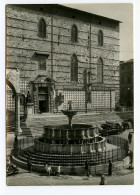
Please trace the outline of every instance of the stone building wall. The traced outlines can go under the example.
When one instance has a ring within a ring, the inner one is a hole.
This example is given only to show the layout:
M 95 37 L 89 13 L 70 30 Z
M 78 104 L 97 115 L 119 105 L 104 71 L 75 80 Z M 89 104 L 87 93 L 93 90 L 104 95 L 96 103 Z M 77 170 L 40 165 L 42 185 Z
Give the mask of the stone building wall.
M 133 102 L 134 97 L 133 92 L 134 89 L 133 84 L 133 66 L 134 62 L 132 58 L 131 60 L 130 60 L 123 62 L 120 63 L 120 103 L 122 106 L 129 107 L 133 107 L 134 103 Z
M 40 7 L 27 9 L 20 6 L 15 6 L 9 5 L 6 7 L 7 25 L 7 67 L 16 67 L 21 70 L 20 75 L 22 85 L 20 90 L 26 96 L 28 89 L 32 93 L 31 83 L 36 79 L 38 75 L 44 75 L 47 77 L 52 78 L 55 82 L 55 88 L 58 94 L 61 92 L 67 96 L 67 91 L 74 91 L 81 90 L 80 94 L 84 94 L 83 72 L 85 68 L 91 71 L 91 75 L 92 91 L 114 91 L 112 96 L 110 98 L 115 98 L 115 102 L 117 102 L 119 97 L 119 24 L 117 21 L 111 20 L 98 16 L 90 16 L 87 14 L 83 15 L 74 11 L 71 12 L 64 8 L 61 15 L 59 8 L 55 7 L 54 14 L 52 14 L 50 9 L 46 7 L 44 12 Z M 77 55 L 78 61 L 78 82 L 71 82 L 70 79 L 71 58 L 74 53 Z M 38 70 L 38 62 L 35 56 L 35 52 L 39 53 L 41 52 L 49 55 L 48 59 L 46 59 L 46 70 Z M 103 60 L 103 72 L 104 76 L 102 84 L 97 84 L 97 61 L 101 56 Z M 46 25 L 46 30 L 47 34 L 45 39 L 38 36 L 38 25 L 41 18 L 45 19 Z M 74 23 L 77 27 L 78 31 L 78 42 L 74 43 L 71 42 L 71 28 Z M 104 38 L 104 46 L 98 46 L 98 32 L 101 28 L 103 32 Z M 54 102 L 53 97 L 51 97 L 51 102 Z

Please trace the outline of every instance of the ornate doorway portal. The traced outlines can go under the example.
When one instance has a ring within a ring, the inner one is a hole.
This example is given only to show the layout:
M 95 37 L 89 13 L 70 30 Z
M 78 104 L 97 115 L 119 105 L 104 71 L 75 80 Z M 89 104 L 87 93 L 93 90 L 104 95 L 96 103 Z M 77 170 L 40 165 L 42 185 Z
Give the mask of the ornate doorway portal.
M 43 75 L 37 75 L 39 76 L 35 79 L 34 84 L 34 90 L 33 94 L 34 98 L 34 107 L 35 113 L 37 113 L 52 112 L 53 110 L 53 97 L 54 81 L 52 79 L 47 77 Z

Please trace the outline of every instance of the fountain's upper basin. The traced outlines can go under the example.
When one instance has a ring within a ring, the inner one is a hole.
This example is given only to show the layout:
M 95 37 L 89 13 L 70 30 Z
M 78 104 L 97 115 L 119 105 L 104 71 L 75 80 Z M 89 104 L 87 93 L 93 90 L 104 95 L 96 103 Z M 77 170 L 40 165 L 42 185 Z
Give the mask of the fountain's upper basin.
M 71 117 L 77 114 L 78 111 L 70 110 L 61 110 L 61 112 L 65 115 L 69 117 Z
M 43 137 L 49 139 L 53 140 L 56 139 L 61 139 L 65 140 L 69 139 L 72 140 L 83 139 L 87 139 L 95 137 L 99 136 L 98 135 L 98 127 L 90 125 L 84 124 L 73 124 L 71 129 L 70 130 L 69 125 L 65 124 L 67 125 L 61 125 L 45 126 L 43 129 Z

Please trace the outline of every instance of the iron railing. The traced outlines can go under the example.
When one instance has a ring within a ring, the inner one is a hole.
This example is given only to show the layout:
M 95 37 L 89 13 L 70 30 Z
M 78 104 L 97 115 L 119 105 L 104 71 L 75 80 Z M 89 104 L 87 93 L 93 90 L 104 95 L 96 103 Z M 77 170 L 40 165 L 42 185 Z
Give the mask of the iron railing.
M 117 146 L 117 148 L 111 149 L 110 150 L 98 151 L 94 153 L 78 154 L 50 154 L 38 152 L 36 151 L 32 152 L 29 150 L 22 151 L 22 156 L 23 154 L 25 158 L 29 156 L 27 155 L 30 155 L 32 160 L 32 163 L 39 164 L 43 164 L 46 162 L 52 165 L 56 166 L 60 164 L 60 165 L 67 166 L 71 166 L 78 165 L 76 166 L 84 165 L 86 160 L 90 161 L 90 165 L 95 165 L 106 164 L 110 160 L 113 162 L 120 161 L 124 159 L 127 156 L 128 152 L 128 143 L 126 139 L 115 136 L 108 136 L 107 139 L 107 143 Z M 34 138 L 28 137 L 27 138 L 23 138 L 18 140 L 18 148 L 20 149 L 24 149 L 28 147 L 33 145 L 34 141 Z

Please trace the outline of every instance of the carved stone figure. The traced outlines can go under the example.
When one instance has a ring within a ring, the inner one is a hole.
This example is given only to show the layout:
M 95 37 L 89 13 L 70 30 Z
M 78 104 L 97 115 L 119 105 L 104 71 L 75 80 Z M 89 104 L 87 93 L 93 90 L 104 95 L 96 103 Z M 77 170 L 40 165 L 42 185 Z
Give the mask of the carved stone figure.
M 32 98 L 28 90 L 26 101 L 27 103 L 31 103 L 32 102 Z

